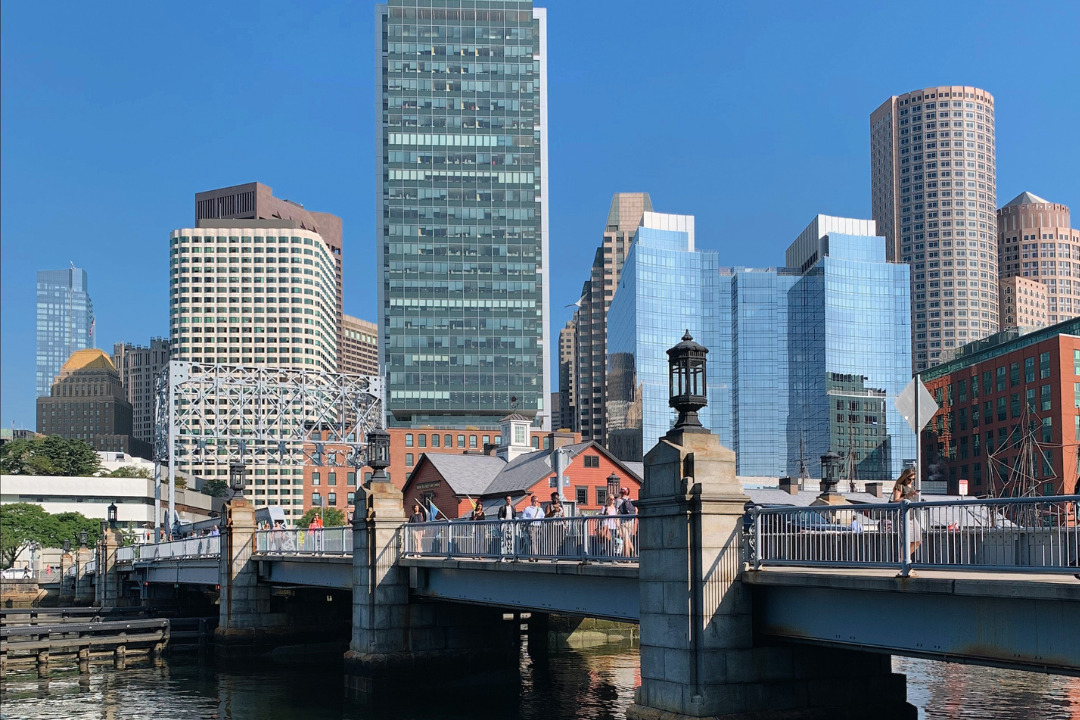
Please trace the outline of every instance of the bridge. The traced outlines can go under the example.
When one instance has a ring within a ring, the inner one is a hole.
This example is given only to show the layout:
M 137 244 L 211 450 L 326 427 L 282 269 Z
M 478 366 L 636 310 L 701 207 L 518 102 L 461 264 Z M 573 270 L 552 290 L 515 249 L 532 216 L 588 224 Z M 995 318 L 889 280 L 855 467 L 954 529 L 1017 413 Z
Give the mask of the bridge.
M 373 695 L 393 670 L 509 661 L 510 634 L 491 634 L 503 612 L 558 613 L 639 623 L 642 648 L 642 687 L 630 715 L 650 719 L 662 712 L 691 717 L 803 710 L 835 715 L 846 705 L 880 707 L 882 717 L 913 717 L 901 677 L 890 672 L 889 654 L 1080 675 L 1080 533 L 1077 526 L 1077 496 L 793 508 L 751 508 L 734 477 L 733 458 L 709 433 L 672 433 L 646 457 L 646 479 L 636 520 L 589 517 L 537 520 L 404 524 L 400 493 L 386 482 L 366 487 L 368 514 L 344 529 L 257 531 L 250 507 L 234 502 L 224 536 L 114 550 L 106 574 L 119 578 L 115 589 L 181 584 L 221 588 L 221 640 L 227 647 L 231 630 L 246 641 L 258 633 L 271 588 L 312 588 L 351 594 L 353 643 L 347 659 L 347 685 L 361 695 Z

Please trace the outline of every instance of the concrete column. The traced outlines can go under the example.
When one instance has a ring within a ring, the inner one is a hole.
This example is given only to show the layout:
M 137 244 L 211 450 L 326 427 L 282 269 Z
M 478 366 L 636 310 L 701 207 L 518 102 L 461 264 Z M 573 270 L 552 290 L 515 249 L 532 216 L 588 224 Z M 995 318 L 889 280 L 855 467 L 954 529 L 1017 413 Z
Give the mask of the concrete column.
M 285 622 L 281 617 L 270 612 L 270 587 L 259 584 L 256 565 L 250 559 L 255 547 L 256 524 L 253 504 L 241 498 L 235 498 L 225 505 L 225 528 L 221 535 L 221 552 L 219 561 L 220 589 L 219 624 L 215 631 L 215 650 L 220 655 L 230 656 L 243 655 L 269 643 L 268 635 Z
M 86 573 L 86 565 L 93 559 L 94 555 L 93 551 L 88 548 L 80 547 L 75 553 L 76 561 L 75 596 L 74 601 L 76 605 L 84 603 L 91 603 L 94 598 L 94 588 L 91 579 Z
M 74 593 L 73 586 L 70 591 L 68 585 L 69 581 L 68 573 L 74 566 L 74 559 L 71 553 L 68 552 L 61 555 L 60 571 L 59 599 L 62 600 L 70 593 Z
M 101 607 L 115 607 L 121 603 L 122 587 L 116 565 L 116 559 L 117 549 L 121 546 L 122 538 L 119 530 L 114 528 L 106 528 L 100 541 L 98 551 L 99 564 L 95 581 L 95 603 Z
M 389 482 L 373 480 L 368 488 L 358 488 L 353 528 L 353 617 L 351 645 L 345 656 L 345 687 L 349 697 L 372 705 L 399 702 L 403 693 L 414 692 L 421 677 L 425 687 L 438 680 L 454 682 L 466 674 L 493 667 L 502 667 L 517 676 L 517 632 L 513 623 L 502 622 L 501 610 L 448 603 L 409 603 L 409 570 L 400 565 L 399 531 L 405 523 L 402 493 Z
M 680 718 L 722 717 L 728 720 L 867 717 L 884 718 L 916 718 L 916 710 L 905 702 L 904 676 L 891 674 L 888 656 L 803 646 L 758 646 L 754 643 L 751 589 L 740 581 L 742 562 L 741 527 L 744 503 L 748 500 L 735 476 L 735 455 L 708 432 L 698 429 L 671 430 L 645 457 L 645 480 L 639 501 L 641 685 L 627 714 L 631 720 L 676 720 Z

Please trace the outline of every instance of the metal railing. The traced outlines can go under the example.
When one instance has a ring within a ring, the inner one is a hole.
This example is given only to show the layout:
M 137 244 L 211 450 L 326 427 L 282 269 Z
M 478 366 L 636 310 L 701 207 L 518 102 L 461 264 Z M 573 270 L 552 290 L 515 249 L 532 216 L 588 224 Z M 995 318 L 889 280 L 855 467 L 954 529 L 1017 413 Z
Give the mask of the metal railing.
M 220 536 L 203 536 L 171 542 L 133 546 L 133 560 L 146 561 L 169 559 L 189 558 L 218 557 L 221 549 Z
M 1080 573 L 1080 528 L 1078 524 L 1078 495 L 1031 498 L 1019 498 L 809 507 L 750 508 L 747 520 L 747 561 L 755 568 L 766 566 L 880 567 L 899 568 L 904 575 L 913 568 L 1045 573 Z
M 261 530 L 256 532 L 256 552 L 264 554 L 281 555 L 351 555 L 353 548 L 353 531 L 351 526 L 342 526 L 317 529 L 304 529 L 298 528 Z
M 116 562 L 131 562 L 136 559 L 138 552 L 138 548 L 141 546 L 133 545 L 117 548 L 116 555 Z
M 588 562 L 637 562 L 637 518 L 633 516 L 580 516 L 561 518 L 472 521 L 451 521 L 408 524 L 402 527 L 402 547 L 405 556 L 489 559 L 505 561 L 537 560 Z

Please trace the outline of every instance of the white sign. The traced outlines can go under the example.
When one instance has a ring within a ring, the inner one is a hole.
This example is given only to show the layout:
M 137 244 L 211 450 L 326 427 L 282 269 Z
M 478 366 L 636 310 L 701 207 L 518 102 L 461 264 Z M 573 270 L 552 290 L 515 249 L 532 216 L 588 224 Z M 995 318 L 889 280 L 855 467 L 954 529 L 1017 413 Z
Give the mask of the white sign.
M 915 433 L 919 433 L 933 417 L 938 410 L 938 406 L 933 397 L 916 375 L 895 400 L 895 407 Z M 918 420 L 917 425 L 915 416 L 916 392 L 918 392 Z

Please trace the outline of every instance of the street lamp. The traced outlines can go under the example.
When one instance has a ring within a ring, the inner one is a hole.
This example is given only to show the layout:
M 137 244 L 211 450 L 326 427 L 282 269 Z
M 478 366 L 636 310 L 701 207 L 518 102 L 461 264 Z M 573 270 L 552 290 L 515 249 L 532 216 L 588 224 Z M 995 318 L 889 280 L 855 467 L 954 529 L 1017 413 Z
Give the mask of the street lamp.
M 246 481 L 246 466 L 241 463 L 232 463 L 229 467 L 229 485 L 234 497 L 238 494 L 242 494 Z
M 117 507 L 114 501 L 108 506 L 107 513 L 109 528 L 115 530 L 117 526 Z
M 70 553 L 71 546 L 71 542 L 68 538 L 63 541 L 63 551 L 65 555 Z
M 821 486 L 822 493 L 830 494 L 834 492 L 838 483 L 837 474 L 838 467 L 841 456 L 833 451 L 830 451 L 820 457 L 822 475 Z
M 82 549 L 86 549 L 87 547 L 88 535 L 87 531 L 84 529 L 79 531 L 78 536 L 79 541 Z
M 367 464 L 373 471 L 370 482 L 381 482 L 386 480 L 385 469 L 390 463 L 390 437 L 388 432 L 378 428 L 368 432 Z
M 667 351 L 669 359 L 669 406 L 677 410 L 679 414 L 674 429 L 695 432 L 704 432 L 696 412 L 707 405 L 706 348 L 695 342 L 687 329 L 680 343 Z
M 608 497 L 617 498 L 619 494 L 621 481 L 619 477 L 613 472 L 607 477 L 607 487 Z

